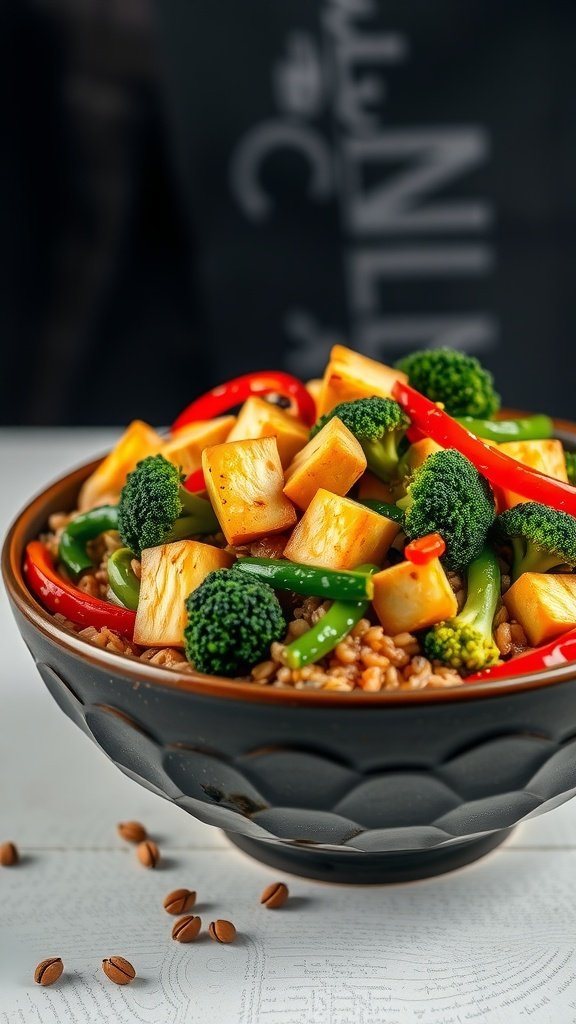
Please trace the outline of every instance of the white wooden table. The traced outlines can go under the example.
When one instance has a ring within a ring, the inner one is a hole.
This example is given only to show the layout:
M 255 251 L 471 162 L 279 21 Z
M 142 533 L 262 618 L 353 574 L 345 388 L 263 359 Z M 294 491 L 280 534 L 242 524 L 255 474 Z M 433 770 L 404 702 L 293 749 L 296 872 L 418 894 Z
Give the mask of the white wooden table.
M 45 689 L 18 634 L 3 592 L 0 598 L 0 627 L 3 651 L 0 685 L 0 841 L 12 839 L 23 853 L 19 867 L 0 869 L 0 1024 L 130 1022 L 241 1024 L 463 1024 L 469 1022 L 567 1024 L 576 1020 L 576 804 L 571 803 L 521 826 L 504 847 L 472 866 L 436 880 L 368 889 L 320 884 L 285 876 L 293 898 L 283 910 L 272 912 L 259 907 L 259 892 L 278 875 L 234 850 L 217 830 L 202 824 L 128 780 L 65 718 Z M 2 532 L 27 498 L 63 470 L 106 448 L 115 434 L 110 431 L 0 430 L 0 526 Z M 234 920 L 240 935 L 233 946 L 219 946 L 207 939 L 181 946 L 169 938 L 172 921 L 161 907 L 164 893 L 183 885 L 198 891 L 197 911 L 206 924 L 216 916 Z M 162 849 L 163 863 L 157 871 L 146 871 L 116 835 L 116 822 L 130 818 L 142 819 Z M 125 988 L 114 987 L 99 970 L 102 956 L 123 955 L 137 967 L 137 981 Z M 65 960 L 65 974 L 55 987 L 42 989 L 31 982 L 36 962 L 56 954 Z

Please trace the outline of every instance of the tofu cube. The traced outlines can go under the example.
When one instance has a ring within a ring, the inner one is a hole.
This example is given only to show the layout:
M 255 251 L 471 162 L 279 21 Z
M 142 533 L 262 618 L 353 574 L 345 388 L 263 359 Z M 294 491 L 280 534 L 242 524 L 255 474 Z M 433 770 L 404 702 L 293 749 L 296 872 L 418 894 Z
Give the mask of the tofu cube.
M 401 371 L 393 368 L 340 345 L 334 345 L 331 351 L 330 358 L 324 374 L 317 405 L 317 413 L 319 417 L 330 411 L 340 402 L 373 396 L 389 397 L 394 383 L 398 380 L 407 382 L 407 375 Z
M 149 425 L 143 421 L 134 420 L 128 426 L 113 449 L 102 461 L 95 470 L 85 481 L 79 493 L 78 506 L 81 512 L 105 503 L 116 504 L 127 476 L 135 467 L 138 461 L 148 456 L 159 452 L 163 443 L 162 437 Z
M 162 446 L 161 453 L 170 461 L 181 468 L 186 475 L 200 469 L 202 452 L 205 447 L 221 443 L 226 440 L 236 421 L 236 416 L 221 416 L 211 420 L 199 421 L 185 425 L 172 435 Z
M 346 494 L 366 469 L 367 463 L 362 447 L 355 437 L 339 418 L 333 417 L 295 456 L 286 471 L 284 492 L 293 503 L 303 510 L 307 508 L 319 488 L 328 489 L 335 494 L 342 495 Z
M 410 471 L 413 472 L 423 464 L 430 455 L 442 450 L 440 445 L 428 438 L 424 438 L 412 444 L 411 444 L 407 452 L 407 463 Z
M 530 467 L 558 480 L 568 481 L 563 445 L 561 441 L 556 439 L 543 439 L 518 442 L 508 442 L 498 445 L 499 450 Z M 509 489 L 501 489 L 501 497 L 504 508 L 510 508 L 529 499 Z
M 284 557 L 296 562 L 330 568 L 353 569 L 364 563 L 381 564 L 399 529 L 398 524 L 349 499 L 321 488 L 316 493 L 299 523 L 294 530 L 284 550 Z
M 287 466 L 295 455 L 308 442 L 309 430 L 303 423 L 277 406 L 257 396 L 250 396 L 241 408 L 236 422 L 226 440 L 233 441 L 270 436 L 275 436 L 282 466 Z
M 394 504 L 396 500 L 394 488 L 389 484 L 380 480 L 374 475 L 370 471 L 366 471 L 361 478 L 358 488 L 358 500 L 377 500 L 389 504 Z
M 408 561 L 399 563 L 373 576 L 374 590 L 373 605 L 384 631 L 392 636 L 402 632 L 413 632 L 430 626 L 440 621 L 454 617 L 458 612 L 457 600 L 441 564 L 437 558 L 423 565 L 415 565 Z
M 192 540 L 184 540 L 146 549 L 142 551 L 140 594 L 136 616 L 134 635 L 135 642 L 149 647 L 184 646 L 184 630 L 187 618 L 185 604 L 186 597 L 200 585 L 211 570 L 231 567 L 234 558 L 230 553 L 207 544 Z
M 290 529 L 295 523 L 297 518 L 295 508 L 283 492 L 284 477 L 275 437 L 268 436 L 262 438 L 233 441 L 205 448 L 202 455 L 202 465 L 208 495 L 223 532 L 229 544 L 236 545 Z
M 560 573 L 540 573 L 528 572 L 521 575 L 502 597 L 511 618 L 515 619 L 523 628 L 529 642 L 533 646 L 552 639 L 576 625 L 576 575 Z

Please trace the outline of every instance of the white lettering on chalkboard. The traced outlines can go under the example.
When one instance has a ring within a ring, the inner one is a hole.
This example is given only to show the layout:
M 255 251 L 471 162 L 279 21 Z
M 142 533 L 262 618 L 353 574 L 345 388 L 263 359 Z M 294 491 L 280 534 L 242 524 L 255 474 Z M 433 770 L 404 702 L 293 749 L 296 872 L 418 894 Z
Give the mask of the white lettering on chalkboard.
M 483 280 L 494 271 L 496 257 L 490 234 L 496 217 L 487 197 L 470 194 L 469 179 L 490 159 L 490 141 L 484 126 L 474 124 L 397 126 L 383 116 L 394 109 L 388 79 L 392 68 L 406 63 L 411 52 L 408 38 L 400 32 L 371 32 L 368 20 L 377 12 L 374 0 L 326 0 L 322 11 L 320 43 L 308 32 L 294 29 L 286 40 L 286 55 L 274 66 L 272 78 L 278 116 L 255 125 L 240 139 L 232 158 L 230 173 L 232 195 L 248 220 L 256 225 L 270 222 L 282 197 L 271 193 L 266 168 L 271 158 L 282 152 L 296 154 L 305 168 L 303 202 L 338 205 L 341 228 L 341 252 L 349 324 L 324 329 L 313 312 L 294 306 L 285 311 L 283 325 L 290 344 L 289 358 L 300 373 L 321 365 L 334 338 L 344 339 L 372 357 L 385 357 L 387 349 L 447 345 L 480 352 L 498 343 L 498 320 L 491 310 L 420 309 L 416 300 L 404 314 L 387 308 L 388 289 L 395 284 L 409 285 L 428 280 Z M 328 113 L 334 128 L 329 134 L 320 119 Z

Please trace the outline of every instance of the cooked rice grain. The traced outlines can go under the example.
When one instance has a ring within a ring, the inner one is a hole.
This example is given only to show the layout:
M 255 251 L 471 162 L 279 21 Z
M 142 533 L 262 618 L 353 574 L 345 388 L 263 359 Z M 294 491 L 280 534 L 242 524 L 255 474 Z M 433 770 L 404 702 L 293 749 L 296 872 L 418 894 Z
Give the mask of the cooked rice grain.
M 430 662 L 424 655 L 418 637 L 406 631 L 393 637 L 385 634 L 383 628 L 366 617 L 359 620 L 349 635 L 318 663 L 294 671 L 285 664 L 286 645 L 297 639 L 324 617 L 331 603 L 316 597 L 307 597 L 293 607 L 283 642 L 272 643 L 268 658 L 252 668 L 249 678 L 256 685 L 299 690 L 324 690 L 338 692 L 361 690 L 368 692 L 422 689 L 426 687 L 448 688 L 462 685 L 466 681 L 457 672 L 435 661 Z M 105 627 L 99 630 L 92 626 L 81 629 L 59 614 L 56 619 L 83 639 L 105 649 L 163 667 L 186 672 L 195 671 L 180 649 L 173 648 L 143 648 Z M 79 584 L 84 593 L 105 599 L 108 589 L 107 558 L 121 543 L 117 531 L 109 531 L 90 544 L 89 551 L 95 562 L 95 569 L 84 574 Z M 505 605 L 500 605 L 495 618 L 495 639 L 502 658 L 511 657 L 530 649 L 524 632 L 518 622 L 510 621 Z M 50 531 L 41 538 L 56 559 L 61 531 L 77 513 L 54 513 L 49 520 Z M 466 591 L 463 579 L 458 573 L 448 572 L 448 578 L 460 610 L 465 602 Z M 255 544 L 229 548 L 235 554 L 263 554 L 263 546 Z M 509 564 L 501 559 L 503 593 L 510 587 Z M 275 541 L 274 556 L 281 555 L 285 541 L 284 536 Z M 205 539 L 224 547 L 224 537 L 219 534 Z M 140 561 L 134 558 L 131 564 L 136 577 L 140 577 Z M 272 549 L 267 549 L 267 557 L 272 557 Z

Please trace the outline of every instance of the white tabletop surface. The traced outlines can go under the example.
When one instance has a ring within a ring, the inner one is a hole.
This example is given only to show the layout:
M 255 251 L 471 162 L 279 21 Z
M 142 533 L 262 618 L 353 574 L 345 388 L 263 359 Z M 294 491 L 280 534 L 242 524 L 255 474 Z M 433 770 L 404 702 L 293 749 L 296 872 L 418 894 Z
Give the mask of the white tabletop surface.
M 65 1021 L 87 1024 L 140 1021 L 179 1024 L 209 1021 L 228 1024 L 463 1024 L 469 1022 L 564 1024 L 576 1021 L 576 805 L 572 802 L 522 825 L 504 846 L 474 865 L 436 880 L 384 887 L 331 886 L 284 875 L 293 897 L 284 909 L 273 913 L 258 906 L 260 889 L 279 875 L 238 853 L 217 830 L 199 822 L 122 775 L 61 712 L 47 692 L 18 633 L 3 591 L 0 595 L 0 629 L 3 642 L 0 715 L 0 841 L 13 840 L 23 853 L 18 867 L 0 869 L 0 1024 Z M 0 430 L 0 527 L 2 534 L 25 500 L 60 472 L 105 449 L 115 435 L 111 430 Z M 204 939 L 186 947 L 170 940 L 171 922 L 161 907 L 163 894 L 182 885 L 198 890 L 197 912 L 207 922 L 217 916 L 234 920 L 240 933 L 236 944 L 223 947 Z M 157 871 L 145 871 L 115 833 L 118 820 L 141 819 L 162 848 L 163 864 Z M 137 969 L 137 981 L 122 989 L 110 984 L 100 970 L 101 958 L 117 954 L 127 957 Z M 35 963 L 48 956 L 62 956 L 66 970 L 58 985 L 44 989 L 31 982 Z

